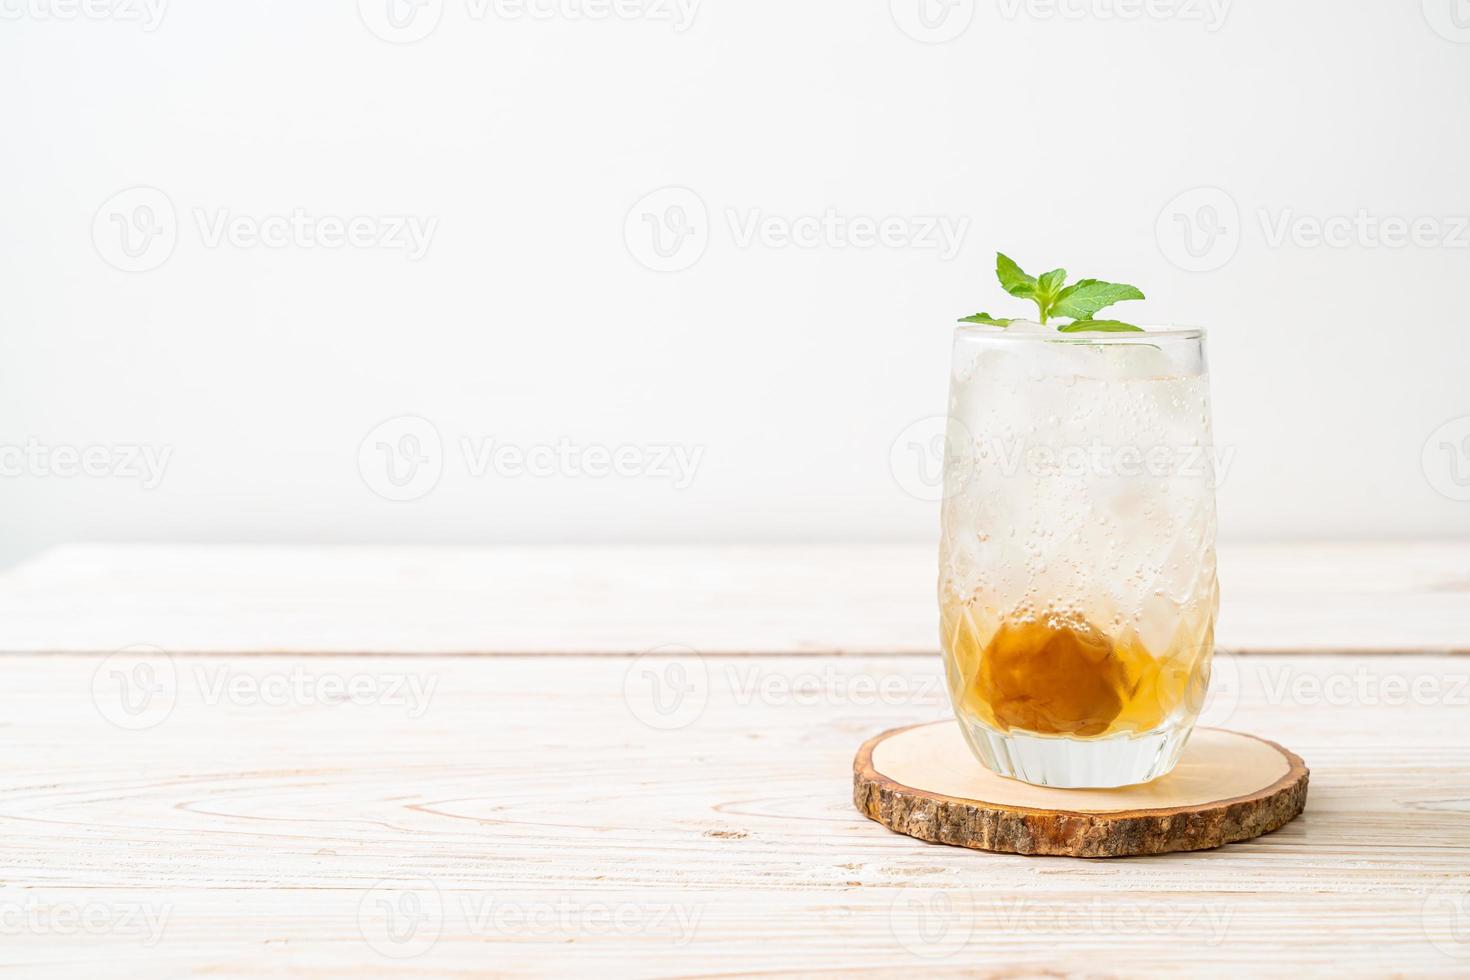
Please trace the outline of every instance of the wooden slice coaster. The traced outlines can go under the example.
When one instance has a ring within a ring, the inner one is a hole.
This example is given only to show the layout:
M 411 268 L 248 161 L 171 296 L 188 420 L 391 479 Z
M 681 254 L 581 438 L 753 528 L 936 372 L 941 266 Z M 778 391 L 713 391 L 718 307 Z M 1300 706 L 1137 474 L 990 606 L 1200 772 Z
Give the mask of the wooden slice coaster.
M 854 759 L 854 801 L 859 811 L 890 829 L 926 841 L 1008 853 L 1086 857 L 1115 857 L 1213 848 L 1274 831 L 1303 812 L 1310 774 L 1300 757 L 1273 742 L 1228 730 L 1197 728 L 1174 772 L 1149 784 L 1115 789 L 1062 789 L 1036 786 L 992 774 L 973 756 L 954 720 L 891 730 L 866 741 Z

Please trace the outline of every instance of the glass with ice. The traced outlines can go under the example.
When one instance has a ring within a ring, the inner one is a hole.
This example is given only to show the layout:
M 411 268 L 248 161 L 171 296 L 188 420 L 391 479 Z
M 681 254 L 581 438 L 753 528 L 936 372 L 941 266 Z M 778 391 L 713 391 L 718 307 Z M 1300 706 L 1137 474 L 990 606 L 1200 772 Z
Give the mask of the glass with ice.
M 1208 685 L 1216 608 L 1214 467 L 1203 331 L 1153 330 L 1143 333 L 1068 333 L 1018 321 L 1006 328 L 970 324 L 956 330 L 947 440 L 939 591 L 942 639 L 949 690 L 964 735 L 981 762 L 1001 775 L 1058 787 L 1111 787 L 1145 782 L 1171 771 L 1185 746 Z

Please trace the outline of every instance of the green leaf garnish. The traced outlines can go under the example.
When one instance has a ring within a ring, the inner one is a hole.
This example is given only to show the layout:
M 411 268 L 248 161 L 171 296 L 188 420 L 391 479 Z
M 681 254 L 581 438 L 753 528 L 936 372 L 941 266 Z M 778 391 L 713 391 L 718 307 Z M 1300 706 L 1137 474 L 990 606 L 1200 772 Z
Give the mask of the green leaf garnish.
M 1071 317 L 1078 319 L 1088 319 L 1104 308 L 1120 301 L 1145 299 L 1144 293 L 1132 285 L 1109 283 L 1094 279 L 1083 279 L 1063 289 L 1057 298 L 1052 311 L 1055 315 Z
M 1093 332 L 1145 332 L 1142 328 L 1118 320 L 1099 320 L 1083 319 L 1059 327 L 1059 332 L 1066 333 Z
M 1022 298 L 1033 298 L 1037 280 L 1023 272 L 1015 262 L 1002 253 L 997 253 L 996 274 L 1003 288 L 1010 294 Z
M 1040 323 L 1046 324 L 1052 316 L 1071 317 L 1074 322 L 1059 327 L 1059 332 L 1143 332 L 1140 328 L 1118 320 L 1092 320 L 1095 313 L 1118 302 L 1145 299 L 1143 292 L 1134 286 L 1093 279 L 1083 279 L 1071 285 L 1065 285 L 1066 273 L 1065 269 L 1054 269 L 1035 278 L 1024 272 L 1015 261 L 1002 253 L 997 253 L 996 274 L 1001 285 L 1010 295 L 1031 300 L 1037 304 Z M 1013 319 L 992 317 L 985 312 L 960 319 L 964 322 L 1008 327 Z
M 961 318 L 958 322 L 985 324 L 1003 327 L 1008 327 L 1012 320 L 1009 318 L 995 318 L 984 312 Z

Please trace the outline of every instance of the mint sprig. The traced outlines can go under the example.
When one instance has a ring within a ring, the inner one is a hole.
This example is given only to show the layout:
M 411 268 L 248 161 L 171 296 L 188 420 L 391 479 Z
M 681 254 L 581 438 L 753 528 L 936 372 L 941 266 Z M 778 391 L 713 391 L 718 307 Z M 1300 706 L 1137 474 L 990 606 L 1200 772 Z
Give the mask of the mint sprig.
M 1009 318 L 996 318 L 982 312 L 963 318 L 958 322 L 964 322 L 993 325 L 1003 327 L 1008 327 L 1013 320 Z
M 1058 327 L 1059 332 L 1065 333 L 1088 332 L 1143 332 L 1141 328 L 1125 322 L 1114 320 L 1100 320 L 1082 319 Z
M 1118 302 L 1145 299 L 1144 293 L 1134 286 L 1091 279 L 1082 279 L 1070 285 L 1065 285 L 1066 273 L 1065 269 L 1056 269 L 1035 277 L 1024 272 L 1019 265 L 1003 253 L 997 253 L 996 272 L 1000 284 L 1012 296 L 1033 300 L 1037 304 L 1040 322 L 1045 325 L 1052 316 L 1071 318 L 1073 322 L 1058 326 L 1059 333 L 1093 332 L 1143 332 L 1140 327 L 1118 320 L 1094 320 L 1094 314 Z M 987 313 L 978 313 L 958 321 L 1008 327 L 1013 319 L 993 317 Z

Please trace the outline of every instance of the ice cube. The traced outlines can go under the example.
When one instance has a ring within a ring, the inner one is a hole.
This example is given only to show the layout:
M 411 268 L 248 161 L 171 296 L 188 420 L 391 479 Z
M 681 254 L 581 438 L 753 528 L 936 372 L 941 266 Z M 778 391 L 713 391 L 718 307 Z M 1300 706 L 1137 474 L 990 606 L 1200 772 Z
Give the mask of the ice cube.
M 1054 326 L 1044 325 L 1039 322 L 1023 319 L 1015 319 L 1009 324 L 1008 332 L 1025 334 L 1038 333 L 1053 333 L 1057 331 Z

